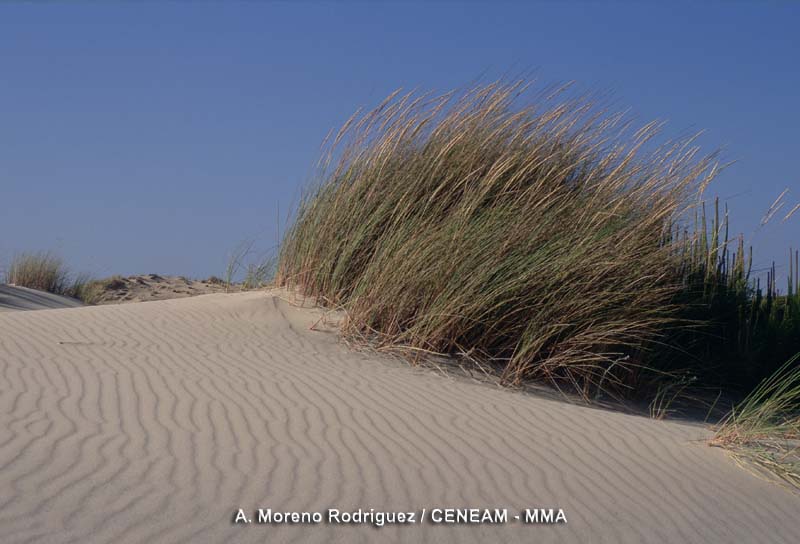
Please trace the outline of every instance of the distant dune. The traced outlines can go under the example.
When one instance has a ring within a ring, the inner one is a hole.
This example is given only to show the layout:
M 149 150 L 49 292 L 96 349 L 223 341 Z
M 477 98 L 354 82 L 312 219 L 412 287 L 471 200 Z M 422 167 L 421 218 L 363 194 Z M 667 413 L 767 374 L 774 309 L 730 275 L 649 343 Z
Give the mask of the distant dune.
M 273 292 L 262 291 L 130 304 L 0 314 L 0 542 L 178 543 L 267 542 L 800 542 L 800 498 L 737 467 L 723 451 L 706 446 L 706 428 L 592 409 L 444 376 L 340 346 L 334 333 L 308 329 L 320 318 L 320 310 L 295 308 Z M 382 527 L 320 524 L 257 524 L 256 509 L 283 511 L 369 510 L 415 512 L 417 523 Z M 460 508 L 508 509 L 509 522 L 501 525 L 449 525 L 418 522 L 424 507 L 430 521 L 431 509 Z M 513 519 L 527 508 L 562 508 L 568 523 L 532 526 Z M 254 521 L 250 524 L 232 523 L 239 507 Z
M 0 284 L 0 312 L 20 310 L 32 310 L 65 308 L 82 306 L 81 302 L 72 298 L 36 290 L 4 284 Z
M 164 276 L 156 274 L 144 274 L 123 277 L 115 276 L 96 282 L 99 289 L 94 304 L 112 304 L 161 300 L 177 298 L 183 298 L 205 294 L 225 292 L 226 287 L 222 280 L 213 281 L 188 279 L 182 276 Z M 233 287 L 238 290 L 238 285 Z

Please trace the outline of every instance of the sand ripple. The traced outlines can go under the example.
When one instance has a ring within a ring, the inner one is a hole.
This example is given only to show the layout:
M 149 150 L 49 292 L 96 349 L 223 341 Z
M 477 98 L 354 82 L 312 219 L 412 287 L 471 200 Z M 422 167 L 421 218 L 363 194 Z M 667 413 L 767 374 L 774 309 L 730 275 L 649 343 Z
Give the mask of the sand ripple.
M 116 543 L 153 542 L 465 542 L 800 542 L 800 499 L 739 469 L 720 451 L 704 446 L 705 429 L 580 407 L 457 380 L 347 350 L 329 333 L 308 331 L 318 312 L 294 308 L 270 293 L 246 293 L 124 305 L 0 314 L 0 542 Z M 239 506 L 250 513 L 259 508 L 299 511 L 369 508 L 400 511 L 439 507 L 527 508 L 560 506 L 568 516 L 567 526 L 445 526 L 428 524 L 394 527 L 232 525 L 233 514 Z

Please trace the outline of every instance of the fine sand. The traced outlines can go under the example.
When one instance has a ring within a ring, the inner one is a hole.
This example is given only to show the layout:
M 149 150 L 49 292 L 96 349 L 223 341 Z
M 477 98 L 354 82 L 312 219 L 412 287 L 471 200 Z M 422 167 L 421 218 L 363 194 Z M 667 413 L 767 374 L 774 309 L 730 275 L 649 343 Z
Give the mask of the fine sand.
M 83 306 L 81 302 L 75 299 L 68 297 L 12 285 L 0 284 L 0 312 L 16 311 L 21 310 L 36 310 L 76 307 Z
M 321 315 L 318 310 L 295 308 L 272 293 L 247 292 L 136 304 L 0 313 L 0 543 L 299 542 L 800 542 L 800 497 L 741 469 L 721 450 L 705 446 L 708 431 L 702 427 L 592 409 L 453 378 L 343 347 L 332 332 L 309 330 Z M 253 519 L 258 508 L 286 511 L 366 510 L 411 511 L 445 507 L 507 508 L 511 517 L 526 508 L 562 507 L 569 522 L 556 525 L 434 525 L 429 522 L 403 526 L 289 525 L 232 524 L 238 507 Z

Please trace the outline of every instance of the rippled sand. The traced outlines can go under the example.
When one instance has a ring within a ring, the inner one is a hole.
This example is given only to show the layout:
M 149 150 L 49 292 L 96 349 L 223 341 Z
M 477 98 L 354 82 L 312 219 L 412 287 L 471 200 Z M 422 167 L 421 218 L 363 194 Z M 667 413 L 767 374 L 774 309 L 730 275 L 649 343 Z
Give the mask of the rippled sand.
M 721 450 L 706 447 L 704 428 L 581 407 L 446 377 L 344 348 L 332 333 L 308 330 L 320 315 L 317 310 L 294 308 L 273 293 L 253 292 L 132 304 L 0 314 L 0 543 L 291 542 L 800 542 L 800 498 L 737 467 Z M 422 524 L 376 528 L 365 526 L 232 524 L 238 507 L 254 517 L 256 508 L 295 511 L 353 510 L 358 508 L 402 511 L 449 507 L 508 508 L 511 516 L 525 508 L 562 507 L 568 524 L 533 526 L 514 522 L 499 526 Z

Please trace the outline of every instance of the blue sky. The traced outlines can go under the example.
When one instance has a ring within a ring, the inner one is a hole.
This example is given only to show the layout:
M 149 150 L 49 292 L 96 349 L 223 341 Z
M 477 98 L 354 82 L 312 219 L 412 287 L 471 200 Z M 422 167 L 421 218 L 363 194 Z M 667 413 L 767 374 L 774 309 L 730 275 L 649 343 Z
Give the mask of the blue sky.
M 800 245 L 800 218 L 758 229 L 759 220 L 783 188 L 790 188 L 787 207 L 800 201 L 800 137 L 800 68 L 800 4 L 669 4 L 530 4 L 496 3 L 381 4 L 161 3 L 0 5 L 0 263 L 22 250 L 56 250 L 76 269 L 100 275 L 157 272 L 200 277 L 222 273 L 229 252 L 243 239 L 255 237 L 264 249 L 277 240 L 278 208 L 282 218 L 310 177 L 323 137 L 359 107 L 373 105 L 397 87 L 445 91 L 482 77 L 531 71 L 544 83 L 575 80 L 579 88 L 613 93 L 614 101 L 643 121 L 667 119 L 667 137 L 707 129 L 700 142 L 708 151 L 724 146 L 724 157 L 739 161 L 723 173 L 711 190 L 729 203 L 735 228 L 756 245 L 757 264 L 785 263 L 789 245 Z

